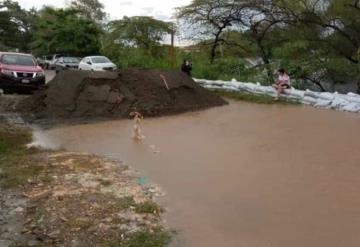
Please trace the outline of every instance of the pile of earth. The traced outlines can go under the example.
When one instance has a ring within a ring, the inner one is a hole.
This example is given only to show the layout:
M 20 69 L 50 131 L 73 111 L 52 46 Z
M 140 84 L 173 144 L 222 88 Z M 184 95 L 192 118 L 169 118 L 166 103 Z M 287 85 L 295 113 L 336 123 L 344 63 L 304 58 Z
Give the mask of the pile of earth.
M 25 100 L 20 104 L 20 108 L 24 110 L 28 116 L 31 115 L 33 120 L 50 119 L 100 118 L 105 117 L 116 118 L 127 117 L 131 111 L 137 111 L 146 116 L 158 116 L 209 108 L 226 104 L 226 101 L 214 94 L 198 85 L 192 78 L 181 72 L 143 69 L 129 69 L 124 71 L 112 72 L 62 71 L 47 85 L 45 90 L 38 92 Z

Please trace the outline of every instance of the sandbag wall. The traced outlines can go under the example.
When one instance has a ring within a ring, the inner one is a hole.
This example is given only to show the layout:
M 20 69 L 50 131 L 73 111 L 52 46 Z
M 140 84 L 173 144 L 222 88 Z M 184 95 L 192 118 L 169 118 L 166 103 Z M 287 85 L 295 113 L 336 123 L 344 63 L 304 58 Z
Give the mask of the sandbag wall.
M 286 89 L 282 96 L 289 99 L 295 100 L 303 104 L 310 105 L 319 108 L 333 109 L 341 111 L 360 113 L 360 95 L 353 93 L 344 94 L 324 92 L 316 92 L 308 90 L 305 91 L 292 88 L 290 89 Z M 255 94 L 272 96 L 276 96 L 276 91 L 270 86 L 264 86 L 259 83 L 253 83 L 239 82 L 234 79 L 231 81 L 222 81 L 220 80 L 214 81 L 202 79 L 194 79 L 195 81 L 204 87 L 208 89 L 217 89 L 221 90 L 230 91 L 245 92 Z

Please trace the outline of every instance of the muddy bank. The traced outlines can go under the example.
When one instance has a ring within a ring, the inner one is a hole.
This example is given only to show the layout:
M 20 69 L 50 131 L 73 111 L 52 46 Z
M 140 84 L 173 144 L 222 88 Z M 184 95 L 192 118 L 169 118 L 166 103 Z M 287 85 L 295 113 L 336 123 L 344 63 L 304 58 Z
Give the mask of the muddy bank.
M 27 130 L 17 128 L 13 126 L 0 125 L 0 247 L 21 246 L 85 246 L 131 246 L 134 242 L 144 246 L 151 246 L 151 242 L 158 246 L 164 246 L 170 241 L 171 235 L 163 226 L 161 216 L 163 209 L 154 200 L 155 195 L 160 197 L 163 193 L 159 187 L 149 183 L 145 185 L 140 179 L 138 173 L 121 162 L 86 154 L 57 151 L 47 151 L 34 148 L 26 148 L 22 145 L 28 142 L 31 136 Z
M 135 110 L 140 112 L 145 116 L 159 116 L 197 110 L 227 104 L 224 100 L 208 91 L 195 83 L 192 79 L 183 73 L 175 71 L 148 70 L 136 69 L 130 69 L 125 71 L 115 72 L 96 72 L 74 71 L 62 71 L 48 84 L 46 89 L 23 101 L 19 108 L 29 120 L 74 119 L 115 118 L 122 118 L 127 117 L 130 112 Z

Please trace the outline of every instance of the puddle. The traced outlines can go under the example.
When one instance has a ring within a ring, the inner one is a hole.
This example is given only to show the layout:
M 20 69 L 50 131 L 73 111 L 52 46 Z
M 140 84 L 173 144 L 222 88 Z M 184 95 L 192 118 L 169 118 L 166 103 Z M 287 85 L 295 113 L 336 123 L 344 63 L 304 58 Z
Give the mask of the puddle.
M 360 153 L 360 115 L 296 106 L 271 106 L 231 102 L 229 106 L 217 108 L 197 113 L 189 113 L 177 116 L 152 119 L 145 119 L 142 124 L 143 134 L 147 137 L 142 143 L 131 140 L 133 122 L 129 120 L 63 127 L 44 131 L 37 131 L 35 135 L 38 144 L 48 147 L 98 154 L 120 159 L 138 169 L 142 175 L 159 184 L 168 192 L 162 203 L 168 207 L 168 224 L 180 231 L 177 246 L 205 247 L 290 247 L 336 247 L 340 246 L 355 247 L 360 245 Z

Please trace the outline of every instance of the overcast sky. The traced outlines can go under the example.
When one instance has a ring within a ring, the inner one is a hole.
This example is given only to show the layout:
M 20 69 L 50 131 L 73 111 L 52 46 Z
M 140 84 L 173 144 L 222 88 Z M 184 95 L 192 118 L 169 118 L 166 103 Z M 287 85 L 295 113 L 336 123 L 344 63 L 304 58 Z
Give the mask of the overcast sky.
M 192 1 L 190 0 L 100 0 L 105 6 L 105 11 L 110 14 L 110 19 L 116 19 L 121 18 L 126 15 L 127 16 L 136 16 L 143 15 L 152 16 L 158 19 L 165 20 L 169 20 L 174 14 L 174 8 L 188 4 Z M 28 9 L 32 7 L 41 8 L 44 4 L 57 7 L 61 7 L 65 5 L 69 0 L 58 0 L 54 1 L 44 0 L 17 0 L 23 8 Z

